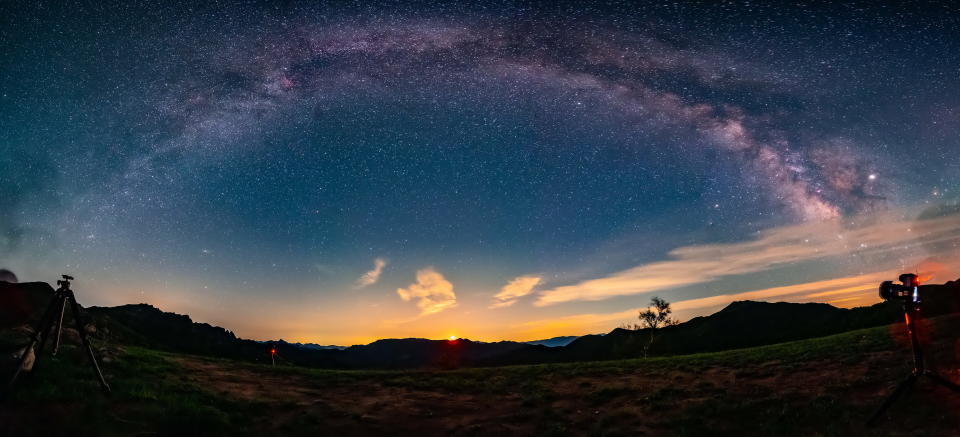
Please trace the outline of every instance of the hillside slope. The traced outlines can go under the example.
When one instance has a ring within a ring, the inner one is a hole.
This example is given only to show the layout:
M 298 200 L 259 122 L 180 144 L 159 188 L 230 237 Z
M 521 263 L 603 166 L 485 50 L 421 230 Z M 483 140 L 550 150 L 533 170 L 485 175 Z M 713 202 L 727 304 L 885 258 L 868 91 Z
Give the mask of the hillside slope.
M 645 359 L 452 370 L 342 371 L 283 366 L 277 367 L 129 347 L 113 352 L 103 366 L 115 394 L 103 397 L 76 348 L 68 348 L 60 358 L 50 360 L 40 373 L 24 380 L 0 413 L 0 435 L 406 435 L 429 436 L 468 435 L 650 435 L 654 436 L 745 435 L 807 436 L 812 435 L 906 435 L 947 436 L 960 429 L 960 397 L 924 383 L 911 392 L 874 429 L 864 429 L 865 420 L 910 369 L 910 351 L 900 324 L 787 343 L 720 352 Z M 944 333 L 928 344 L 932 362 L 947 376 L 957 365 L 953 342 L 960 327 L 960 318 L 934 319 L 931 331 Z
M 649 356 L 676 355 L 727 350 L 825 336 L 852 330 L 896 323 L 904 319 L 901 302 L 883 302 L 867 307 L 844 309 L 821 303 L 802 303 L 738 301 L 709 316 L 697 317 L 680 324 L 659 329 L 649 350 Z M 605 335 L 588 335 L 580 337 L 565 347 L 557 348 L 527 348 L 491 360 L 486 364 L 524 364 L 634 358 L 643 356 L 643 348 L 650 344 L 650 332 L 646 330 L 627 330 L 618 328 Z M 960 282 L 952 281 L 942 285 L 925 285 L 921 287 L 922 311 L 927 317 L 960 312 Z
M 352 346 L 341 350 L 304 347 L 280 341 L 269 343 L 240 339 L 226 329 L 192 321 L 189 316 L 165 312 L 146 304 L 111 307 L 91 307 L 84 310 L 84 322 L 94 321 L 98 329 L 96 335 L 107 342 L 140 346 L 167 351 L 228 358 L 263 363 L 270 362 L 269 349 L 276 348 L 283 363 L 305 366 L 344 369 L 454 368 L 461 367 L 603 360 L 640 357 L 650 340 L 649 332 L 616 329 L 605 335 L 588 335 L 577 338 L 565 346 L 552 347 L 514 342 L 483 343 L 468 340 L 384 339 L 365 345 Z M 719 312 L 659 330 L 649 351 L 649 356 L 672 355 L 726 350 L 822 336 L 899 321 L 902 315 L 898 302 L 886 302 L 863 308 L 843 309 L 824 304 L 769 303 L 744 301 L 731 304 Z M 39 317 L 53 291 L 46 283 L 15 284 L 0 283 L 0 296 L 8 302 L 0 312 L 0 319 L 8 328 Z M 933 315 L 960 310 L 960 284 L 953 282 L 943 285 L 923 286 L 924 312 Z

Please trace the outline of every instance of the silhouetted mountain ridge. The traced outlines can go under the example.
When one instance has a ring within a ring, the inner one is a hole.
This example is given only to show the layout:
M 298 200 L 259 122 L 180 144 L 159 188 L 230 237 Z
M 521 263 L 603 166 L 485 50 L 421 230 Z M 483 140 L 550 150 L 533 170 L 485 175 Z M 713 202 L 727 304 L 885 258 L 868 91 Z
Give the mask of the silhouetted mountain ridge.
M 551 347 L 558 347 L 565 346 L 580 337 L 578 336 L 560 336 L 547 339 L 528 341 L 524 342 L 525 344 L 534 345 L 541 345 Z
M 565 346 L 548 347 L 543 345 L 508 341 L 489 343 L 468 340 L 384 339 L 340 349 L 315 348 L 283 341 L 265 342 L 241 339 L 232 332 L 223 328 L 193 321 L 189 316 L 166 312 L 146 303 L 112 307 L 90 307 L 85 310 L 82 319 L 92 319 L 98 328 L 96 335 L 109 342 L 141 346 L 174 352 L 213 356 L 257 362 L 270 362 L 269 349 L 275 346 L 281 363 L 328 368 L 440 368 L 616 359 L 640 357 L 650 338 L 648 330 L 615 329 L 604 335 L 587 335 L 576 338 Z M 899 302 L 884 302 L 868 307 L 844 309 L 821 303 L 801 303 L 738 301 L 709 316 L 696 317 L 684 323 L 659 330 L 649 351 L 652 356 L 706 352 L 748 347 L 828 335 L 855 329 L 877 326 L 901 321 L 902 314 Z M 7 327 L 19 319 L 38 318 L 54 290 L 42 283 L 12 284 L 0 282 L 0 297 L 7 303 L 2 314 Z M 960 283 L 952 282 L 944 285 L 925 285 L 922 290 L 924 313 L 931 316 L 960 310 Z
M 313 350 L 342 350 L 347 348 L 347 346 L 331 345 L 321 345 L 313 343 L 287 342 L 282 339 L 274 340 L 260 341 L 261 344 L 277 343 L 281 343 L 300 348 L 304 349 Z

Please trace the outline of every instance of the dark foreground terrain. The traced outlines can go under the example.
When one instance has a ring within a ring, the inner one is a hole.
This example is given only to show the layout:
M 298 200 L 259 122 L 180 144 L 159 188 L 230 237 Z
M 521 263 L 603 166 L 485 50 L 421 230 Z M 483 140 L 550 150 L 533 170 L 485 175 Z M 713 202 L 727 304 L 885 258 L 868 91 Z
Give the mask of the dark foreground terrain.
M 341 435 L 894 435 L 955 435 L 960 428 L 960 396 L 924 382 L 899 402 L 874 430 L 862 427 L 867 417 L 911 367 L 902 323 L 824 337 L 731 351 L 646 359 L 447 370 L 342 371 L 271 366 L 150 350 L 142 347 L 101 345 L 106 361 L 103 365 L 115 392 L 110 396 L 101 395 L 77 349 L 71 345 L 55 359 L 48 358 L 1 406 L 0 435 Z M 936 348 L 933 358 L 944 375 L 958 382 L 955 334 L 960 331 L 960 319 L 951 315 L 928 322 L 925 337 Z

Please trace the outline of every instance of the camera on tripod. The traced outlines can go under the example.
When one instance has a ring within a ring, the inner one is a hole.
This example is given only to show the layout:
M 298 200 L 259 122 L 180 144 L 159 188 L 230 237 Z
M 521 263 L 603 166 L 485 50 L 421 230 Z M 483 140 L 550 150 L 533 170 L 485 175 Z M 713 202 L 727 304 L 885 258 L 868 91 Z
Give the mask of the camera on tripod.
M 891 281 L 884 281 L 879 288 L 879 296 L 883 299 L 888 301 L 897 300 L 909 301 L 915 303 L 920 303 L 920 294 L 919 290 L 920 284 L 919 278 L 915 274 L 909 273 L 899 275 L 899 280 L 902 284 L 895 284 Z
M 59 287 L 69 288 L 70 282 L 70 281 L 74 280 L 74 277 L 65 274 L 63 275 L 62 276 L 63 280 L 57 280 L 56 282 Z
M 61 280 L 57 280 L 58 287 L 39 322 L 34 329 L 30 342 L 23 350 L 18 364 L 4 390 L 0 395 L 4 396 L 12 390 L 22 371 L 34 371 L 40 360 L 41 354 L 51 334 L 55 339 L 53 355 L 56 355 L 59 349 L 65 311 L 69 308 L 73 315 L 73 320 L 83 348 L 87 351 L 87 356 L 92 367 L 104 392 L 110 394 L 110 388 L 101 371 L 92 347 L 87 338 L 86 331 L 81 319 L 81 308 L 77 302 L 74 291 L 70 289 L 70 281 L 75 279 L 71 276 L 64 274 Z
M 899 276 L 900 284 L 895 284 L 891 281 L 884 281 L 879 288 L 879 296 L 886 301 L 901 301 L 903 305 L 904 319 L 912 348 L 914 360 L 914 369 L 895 389 L 867 422 L 867 426 L 872 426 L 895 401 L 912 387 L 918 378 L 926 377 L 935 383 L 960 393 L 960 385 L 941 376 L 934 371 L 926 367 L 922 346 L 917 333 L 917 320 L 921 315 L 920 288 L 920 280 L 916 274 L 904 273 Z

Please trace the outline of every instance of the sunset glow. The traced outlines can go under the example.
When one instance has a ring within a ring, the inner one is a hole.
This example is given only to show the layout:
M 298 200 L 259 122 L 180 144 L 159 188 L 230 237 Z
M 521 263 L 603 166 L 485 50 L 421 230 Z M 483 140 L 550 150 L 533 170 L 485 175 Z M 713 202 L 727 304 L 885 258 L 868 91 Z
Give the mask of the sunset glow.
M 358 436 L 739 435 L 958 435 L 960 420 L 960 331 L 960 2 L 591 0 L 114 1 L 0 1 L 0 368 L 8 369 L 0 395 L 14 409 L 0 411 L 1 435 L 309 435 Z
M 850 29 L 817 31 L 825 14 L 800 10 L 764 15 L 749 33 L 736 30 L 742 18 L 763 8 L 639 5 L 627 8 L 570 8 L 385 5 L 364 10 L 307 2 L 263 15 L 257 3 L 203 13 L 138 3 L 128 15 L 149 17 L 150 27 L 107 16 L 111 32 L 96 32 L 69 12 L 13 10 L 28 15 L 6 36 L 12 58 L 0 102 L 0 264 L 24 281 L 51 281 L 69 272 L 85 305 L 149 304 L 224 328 L 243 338 L 348 345 L 390 338 L 459 339 L 448 327 L 476 341 L 527 340 L 605 332 L 631 321 L 654 295 L 670 301 L 679 320 L 712 313 L 737 300 L 823 302 L 845 307 L 876 304 L 878 283 L 914 270 L 926 285 L 960 278 L 960 143 L 956 43 L 920 26 L 923 44 L 910 51 L 880 25 L 901 19 L 841 20 Z

